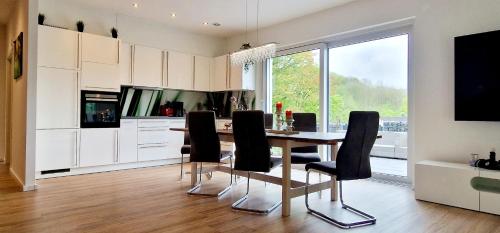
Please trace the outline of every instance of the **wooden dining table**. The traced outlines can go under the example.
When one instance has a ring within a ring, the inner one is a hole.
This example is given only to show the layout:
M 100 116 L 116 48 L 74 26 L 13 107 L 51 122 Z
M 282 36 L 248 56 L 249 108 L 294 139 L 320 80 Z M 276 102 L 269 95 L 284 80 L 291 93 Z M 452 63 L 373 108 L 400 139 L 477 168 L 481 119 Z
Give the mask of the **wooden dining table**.
M 282 148 L 282 177 L 277 177 L 262 173 L 250 172 L 250 178 L 276 184 L 282 186 L 282 216 L 289 216 L 291 211 L 291 199 L 297 197 L 305 195 L 305 181 L 292 180 L 291 171 L 291 149 L 297 147 L 327 145 L 331 147 L 331 151 L 330 159 L 335 160 L 337 155 L 339 142 L 343 141 L 345 137 L 345 133 L 302 132 L 290 135 L 274 133 L 266 131 L 266 133 L 269 143 L 272 147 L 277 147 Z M 327 189 L 331 189 L 331 201 L 337 201 L 338 191 L 336 179 L 333 175 L 330 180 L 319 182 L 314 184 L 310 184 L 309 188 L 309 192 L 315 192 Z M 231 129 L 218 129 L 217 132 L 221 141 L 234 142 L 233 133 Z M 198 164 L 193 162 L 191 165 L 191 185 L 194 187 L 197 183 Z M 227 173 L 231 173 L 231 168 L 224 166 L 214 166 L 213 170 Z M 248 172 L 234 170 L 233 173 L 244 177 L 248 176 Z M 187 132 L 188 128 L 169 128 L 173 131 L 182 131 Z

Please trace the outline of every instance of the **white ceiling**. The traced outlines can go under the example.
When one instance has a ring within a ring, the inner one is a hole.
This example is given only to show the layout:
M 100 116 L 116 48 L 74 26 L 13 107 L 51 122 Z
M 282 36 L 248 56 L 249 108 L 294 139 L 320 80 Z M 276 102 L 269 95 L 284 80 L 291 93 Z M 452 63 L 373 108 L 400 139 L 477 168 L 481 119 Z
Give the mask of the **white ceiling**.
M 154 20 L 176 27 L 200 33 L 205 34 L 223 37 L 227 37 L 243 33 L 245 32 L 245 10 L 246 0 L 70 0 L 91 7 L 111 10 L 121 14 L 129 15 Z M 265 27 L 324 10 L 333 7 L 341 5 L 355 0 L 260 0 L 260 6 L 259 27 Z M 257 0 L 248 0 L 248 24 L 249 30 L 256 28 Z M 221 27 L 215 27 L 210 24 L 216 22 L 220 23 Z M 139 7 L 137 8 L 132 7 L 132 3 L 138 3 Z M 174 11 L 176 15 L 175 19 L 170 16 Z M 204 26 L 202 22 L 208 22 L 210 26 Z
M 10 15 L 11 10 L 13 7 L 16 1 L 17 0 L 0 0 L 0 24 L 6 24 Z

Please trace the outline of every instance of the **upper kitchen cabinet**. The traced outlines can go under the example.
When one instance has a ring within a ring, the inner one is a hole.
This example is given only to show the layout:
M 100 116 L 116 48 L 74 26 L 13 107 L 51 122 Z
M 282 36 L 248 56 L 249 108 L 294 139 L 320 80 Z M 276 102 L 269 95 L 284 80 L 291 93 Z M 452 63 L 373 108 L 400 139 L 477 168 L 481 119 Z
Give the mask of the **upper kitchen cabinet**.
M 118 39 L 102 36 L 85 33 L 81 34 L 82 41 L 81 45 L 82 49 L 82 62 L 90 62 L 103 64 L 116 65 L 119 63 L 119 48 L 120 44 Z
M 120 81 L 122 85 L 133 85 L 132 74 L 132 46 L 128 43 L 122 42 L 120 43 L 119 62 L 119 71 Z
M 132 64 L 132 75 L 133 85 L 136 86 L 150 87 L 157 88 L 162 86 L 163 53 L 162 50 L 154 48 L 137 45 L 134 45 L 132 53 L 133 55 Z
M 201 91 L 210 91 L 212 72 L 213 68 L 212 63 L 213 59 L 211 58 L 199 56 L 195 56 L 194 65 L 194 90 Z
M 168 68 L 167 74 L 168 78 L 167 87 L 172 89 L 193 90 L 194 86 L 193 87 L 194 71 L 194 56 L 192 55 L 177 52 L 173 52 L 169 51 L 168 54 L 168 62 L 167 60 Z
M 78 61 L 79 37 L 77 32 L 63 29 L 40 25 L 38 28 L 38 66 L 55 68 L 70 69 L 78 69 Z
M 76 70 L 57 69 L 42 67 L 38 67 L 37 76 L 37 100 L 36 129 L 53 129 L 76 128 L 78 127 L 78 77 Z
M 222 56 L 216 57 L 214 60 L 214 75 L 212 81 L 212 91 L 225 91 L 228 87 L 228 63 L 229 59 L 228 55 L 224 55 Z
M 118 65 L 114 65 L 104 64 L 89 62 L 82 62 L 81 83 L 81 89 L 84 90 L 107 91 L 112 92 L 120 92 L 120 82 L 119 69 Z
M 228 87 L 229 90 L 255 90 L 255 84 L 256 80 L 255 75 L 255 66 L 253 65 L 242 66 L 240 65 L 230 65 L 230 73 Z

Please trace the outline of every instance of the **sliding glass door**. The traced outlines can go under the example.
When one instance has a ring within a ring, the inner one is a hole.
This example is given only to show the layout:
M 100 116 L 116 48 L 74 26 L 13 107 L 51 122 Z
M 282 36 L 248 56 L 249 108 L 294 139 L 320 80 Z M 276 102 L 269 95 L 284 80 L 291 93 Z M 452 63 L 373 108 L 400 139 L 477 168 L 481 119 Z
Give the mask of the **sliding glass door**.
M 408 123 L 408 34 L 396 36 L 359 43 L 329 48 L 329 118 L 328 131 L 333 132 L 346 132 L 350 111 L 377 111 L 380 115 L 380 122 L 379 129 L 382 139 L 377 140 L 375 145 L 371 152 L 372 160 L 372 168 L 373 172 L 402 176 L 407 176 L 407 165 L 406 161 L 408 153 L 407 139 Z
M 383 139 L 378 139 L 371 153 L 372 171 L 376 173 L 388 174 L 403 177 L 407 176 L 408 143 L 408 92 L 409 36 L 406 29 L 371 34 L 344 40 L 317 44 L 280 51 L 277 56 L 268 61 L 266 70 L 267 74 L 266 90 L 268 112 L 274 111 L 274 104 L 279 101 L 283 102 L 284 107 L 295 112 L 311 112 L 317 114 L 318 131 L 338 132 L 345 133 L 348 126 L 349 112 L 354 111 L 376 111 L 380 113 L 379 131 Z

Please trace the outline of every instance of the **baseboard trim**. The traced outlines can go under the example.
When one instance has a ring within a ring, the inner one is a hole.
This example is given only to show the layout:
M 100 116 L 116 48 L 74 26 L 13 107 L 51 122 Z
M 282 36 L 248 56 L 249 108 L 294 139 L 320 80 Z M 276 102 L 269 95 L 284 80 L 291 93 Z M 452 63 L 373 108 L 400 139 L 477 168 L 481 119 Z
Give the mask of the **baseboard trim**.
M 19 177 L 17 173 L 10 167 L 9 170 L 9 172 L 19 186 L 23 192 L 32 191 L 36 190 L 37 189 L 37 185 L 36 184 L 32 185 L 25 185 Z

